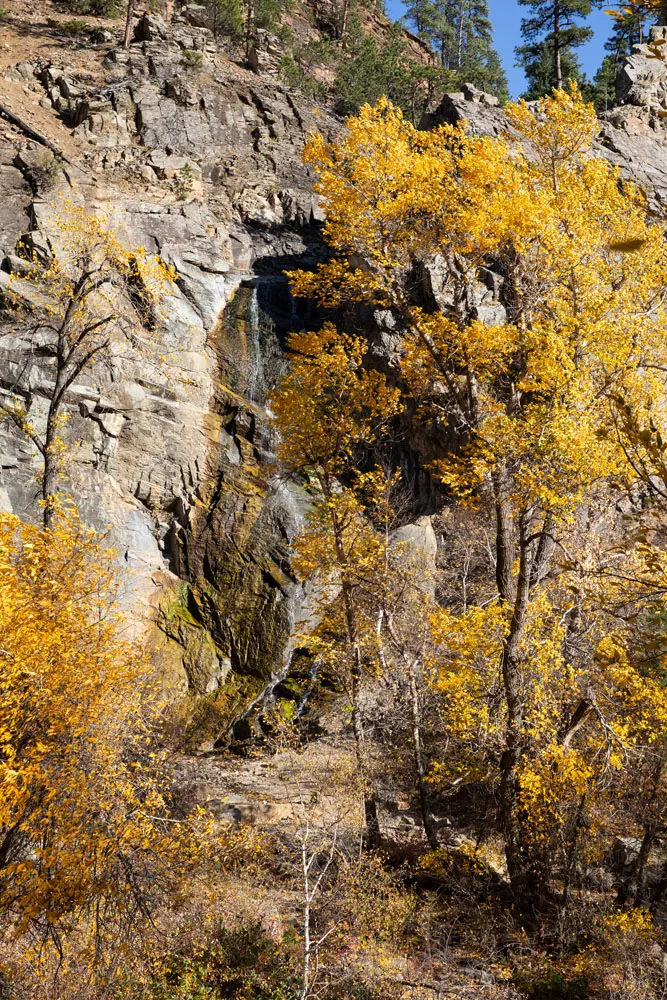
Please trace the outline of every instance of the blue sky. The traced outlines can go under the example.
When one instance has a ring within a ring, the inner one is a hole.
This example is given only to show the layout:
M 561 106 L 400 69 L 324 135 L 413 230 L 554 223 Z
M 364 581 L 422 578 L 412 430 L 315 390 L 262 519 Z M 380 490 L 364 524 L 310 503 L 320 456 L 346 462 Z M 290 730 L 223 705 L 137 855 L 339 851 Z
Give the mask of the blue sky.
M 495 31 L 495 41 L 509 79 L 511 96 L 518 97 L 524 88 L 525 83 L 522 71 L 514 66 L 514 48 L 520 41 L 520 21 L 528 12 L 528 8 L 520 7 L 517 0 L 488 0 Z M 601 11 L 595 11 L 588 20 L 588 24 L 594 29 L 594 37 L 578 51 L 581 61 L 589 77 L 594 75 L 604 56 L 604 45 L 611 28 L 611 18 Z M 399 18 L 404 12 L 402 0 L 386 0 L 387 12 L 392 18 Z

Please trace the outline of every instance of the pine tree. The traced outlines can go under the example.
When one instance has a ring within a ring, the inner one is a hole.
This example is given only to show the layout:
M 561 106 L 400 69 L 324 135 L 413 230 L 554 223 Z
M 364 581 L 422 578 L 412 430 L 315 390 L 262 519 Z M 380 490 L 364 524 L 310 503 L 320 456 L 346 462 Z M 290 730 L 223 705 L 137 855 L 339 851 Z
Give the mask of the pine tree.
M 495 94 L 503 100 L 507 98 L 507 82 L 500 58 L 493 45 L 493 32 L 487 0 L 412 0 L 407 5 L 407 19 L 420 33 L 428 38 L 439 57 L 443 69 L 453 73 L 455 87 L 467 81 Z
M 406 0 L 405 4 L 406 8 L 406 19 L 419 35 L 427 34 L 433 18 L 434 9 L 434 4 L 433 0 Z
M 539 44 L 521 47 L 516 49 L 518 64 L 523 67 L 528 85 L 522 97 L 530 101 L 537 100 L 546 95 L 550 94 L 554 87 L 553 67 L 554 63 L 553 43 L 549 38 Z M 561 52 L 561 69 L 564 80 L 570 80 L 577 83 L 582 92 L 588 96 L 589 85 L 575 52 L 568 47 Z
M 223 35 L 238 39 L 245 38 L 246 52 L 252 44 L 257 29 L 266 29 L 276 32 L 280 27 L 282 15 L 288 12 L 291 5 L 280 0 L 205 0 L 209 11 L 211 28 L 216 35 Z
M 520 5 L 530 7 L 533 15 L 522 20 L 521 32 L 526 44 L 516 50 L 519 64 L 523 66 L 529 81 L 529 91 L 534 97 L 545 96 L 554 88 L 561 90 L 567 69 L 564 61 L 572 54 L 572 50 L 587 41 L 592 35 L 592 29 L 576 23 L 590 14 L 595 4 L 594 0 L 519 0 Z M 547 85 L 538 94 L 536 78 L 530 74 L 536 70 L 540 77 L 545 42 L 548 46 L 553 60 Z
M 416 64 L 411 58 L 400 26 L 394 24 L 383 41 L 378 41 L 377 37 L 365 31 L 359 15 L 352 13 L 333 89 L 347 107 L 356 111 L 365 103 L 373 103 L 384 95 L 401 107 L 413 122 L 417 123 L 437 92 L 455 88 L 453 76 L 435 67 Z
M 613 55 L 607 54 L 604 58 L 601 65 L 592 81 L 591 97 L 597 111 L 602 112 L 609 110 L 615 104 L 616 90 L 616 83 L 618 71 L 618 62 Z
M 211 20 L 211 27 L 215 35 L 224 35 L 239 39 L 243 35 L 244 17 L 241 0 L 209 0 L 208 4 Z

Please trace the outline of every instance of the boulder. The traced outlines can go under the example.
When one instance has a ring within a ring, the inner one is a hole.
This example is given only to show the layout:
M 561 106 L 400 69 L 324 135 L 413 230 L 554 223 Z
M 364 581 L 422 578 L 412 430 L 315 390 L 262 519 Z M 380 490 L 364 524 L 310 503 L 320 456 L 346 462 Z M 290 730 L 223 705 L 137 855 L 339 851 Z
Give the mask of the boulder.
M 188 4 L 180 10 L 181 17 L 186 23 L 195 27 L 206 28 L 210 27 L 210 17 L 208 9 L 204 5 L 196 4 Z
M 403 556 L 414 571 L 416 581 L 421 589 L 426 593 L 434 597 L 435 589 L 436 561 L 438 548 L 437 539 L 430 516 L 424 516 L 411 523 L 401 526 L 392 533 L 391 539 L 394 546 L 400 546 Z
M 167 27 L 163 18 L 158 14 L 145 11 L 135 26 L 133 36 L 133 42 L 150 42 L 167 38 Z
M 651 28 L 648 43 L 635 46 L 619 75 L 617 93 L 619 102 L 642 106 L 657 110 L 665 109 L 667 100 L 667 27 L 658 26 Z
M 112 44 L 114 40 L 114 35 L 109 29 L 96 29 L 90 34 L 90 39 L 93 44 L 100 45 L 105 45 Z
M 616 837 L 612 847 L 610 859 L 610 866 L 613 872 L 623 872 L 636 863 L 642 844 L 641 838 L 627 837 Z
M 445 94 L 439 106 L 434 112 L 425 114 L 420 124 L 421 129 L 430 129 L 442 124 L 455 125 L 465 120 L 470 133 L 476 135 L 488 135 L 497 136 L 509 130 L 509 124 L 496 98 L 477 89 L 469 84 L 465 84 L 461 92 Z

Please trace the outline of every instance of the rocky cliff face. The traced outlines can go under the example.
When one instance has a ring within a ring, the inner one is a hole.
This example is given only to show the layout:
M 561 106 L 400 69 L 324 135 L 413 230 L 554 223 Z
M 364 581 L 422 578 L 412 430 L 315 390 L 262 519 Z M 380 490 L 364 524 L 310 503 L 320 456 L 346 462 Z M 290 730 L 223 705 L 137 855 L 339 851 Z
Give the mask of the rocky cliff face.
M 95 208 L 112 205 L 118 230 L 128 241 L 159 253 L 177 272 L 155 348 L 139 358 L 119 357 L 71 388 L 67 434 L 73 457 L 69 486 L 86 517 L 101 526 L 113 524 L 111 539 L 129 571 L 130 600 L 151 614 L 158 605 L 163 632 L 175 641 L 161 644 L 172 682 L 192 697 L 198 742 L 215 740 L 269 676 L 285 664 L 289 634 L 300 611 L 301 593 L 289 571 L 288 546 L 302 515 L 300 496 L 271 472 L 272 445 L 265 407 L 266 393 L 280 372 L 284 334 L 304 324 L 282 273 L 286 266 L 312 261 L 321 253 L 317 224 L 322 217 L 300 154 L 308 132 L 317 128 L 333 133 L 341 123 L 329 114 L 320 114 L 272 80 L 242 69 L 218 53 L 210 31 L 178 17 L 169 33 L 158 16 L 140 19 L 129 52 L 103 45 L 84 63 L 73 54 L 59 61 L 20 63 L 5 74 L 11 99 L 17 84 L 55 118 L 54 138 L 69 160 L 61 169 L 49 150 L 6 127 L 0 155 L 0 208 L 1 292 L 19 277 L 29 251 L 48 257 L 50 231 L 64 199 Z M 44 415 L 50 360 L 33 356 L 11 313 L 5 311 L 0 348 L 0 392 L 22 392 L 37 426 Z M 4 508 L 30 517 L 36 513 L 38 456 L 19 434 L 4 425 L 0 431 L 0 498 Z
M 26 141 L 25 130 L 5 123 L 0 134 L 0 292 L 4 305 L 0 335 L 0 393 L 22 392 L 34 423 L 43 420 L 50 361 L 35 355 L 6 303 L 10 275 L 20 276 L 27 253 L 48 257 L 50 233 L 63 198 L 95 208 L 112 205 L 121 236 L 157 252 L 176 269 L 176 282 L 165 304 L 157 351 L 138 358 L 119 355 L 71 388 L 67 434 L 72 450 L 70 488 L 85 516 L 99 525 L 113 524 L 111 537 L 129 573 L 128 602 L 159 620 L 166 675 L 182 694 L 182 720 L 189 742 L 201 747 L 224 740 L 230 723 L 288 659 L 290 631 L 308 605 L 289 568 L 289 544 L 304 514 L 304 497 L 272 472 L 272 440 L 265 407 L 266 394 L 281 370 L 284 334 L 309 322 L 303 306 L 292 301 L 283 270 L 315 262 L 323 253 L 318 228 L 323 216 L 300 152 L 308 132 L 317 129 L 332 137 L 344 123 L 283 87 L 271 73 L 245 70 L 221 53 L 195 7 L 189 7 L 168 30 L 158 16 L 141 18 L 129 51 L 112 46 L 104 32 L 99 45 L 16 63 L 6 70 L 0 88 L 6 109 L 25 119 L 25 108 L 66 159 L 59 161 L 43 143 Z M 650 102 L 617 108 L 601 122 L 599 150 L 645 187 L 656 211 L 667 197 L 667 134 L 660 109 Z M 36 516 L 38 457 L 17 433 L 0 426 L 0 504 L 22 516 Z M 464 93 L 446 96 L 433 121 L 466 119 L 476 131 L 493 133 L 507 127 L 502 111 L 486 96 L 468 87 Z M 475 292 L 479 315 L 499 316 L 499 291 L 491 278 Z M 269 39 L 255 61 L 270 67 L 275 40 Z M 436 266 L 425 278 L 428 295 L 440 294 Z M 425 482 L 417 466 L 412 481 Z M 645 99 L 635 86 L 631 100 Z

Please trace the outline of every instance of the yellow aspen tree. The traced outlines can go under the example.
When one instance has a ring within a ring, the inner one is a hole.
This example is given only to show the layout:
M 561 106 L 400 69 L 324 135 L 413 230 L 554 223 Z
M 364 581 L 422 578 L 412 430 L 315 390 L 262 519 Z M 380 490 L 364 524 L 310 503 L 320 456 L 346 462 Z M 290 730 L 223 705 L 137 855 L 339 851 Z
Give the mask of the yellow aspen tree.
M 522 103 L 508 107 L 508 119 L 525 144 L 507 138 L 468 137 L 460 126 L 419 132 L 385 99 L 349 120 L 347 134 L 332 145 L 315 135 L 306 149 L 306 159 L 319 173 L 318 189 L 327 210 L 326 235 L 332 258 L 313 272 L 292 273 L 294 292 L 333 308 L 351 299 L 393 310 L 403 327 L 402 374 L 420 412 L 440 438 L 440 456 L 432 466 L 454 497 L 464 504 L 488 500 L 494 510 L 497 604 L 486 612 L 494 618 L 490 655 L 481 657 L 486 671 L 500 669 L 504 713 L 499 750 L 499 793 L 508 872 L 519 896 L 536 877 L 527 784 L 544 794 L 550 770 L 529 776 L 532 754 L 551 745 L 555 766 L 570 774 L 574 788 L 587 767 L 579 767 L 572 740 L 582 740 L 581 719 L 588 723 L 594 715 L 586 709 L 585 686 L 568 658 L 565 626 L 547 575 L 560 572 L 554 554 L 574 529 L 578 507 L 606 482 L 627 482 L 633 475 L 618 435 L 608 434 L 618 397 L 643 412 L 660 407 L 667 349 L 667 311 L 663 293 L 667 256 L 661 227 L 648 225 L 642 195 L 629 183 L 620 181 L 619 170 L 588 152 L 598 127 L 592 106 L 583 103 L 575 87 L 542 100 L 535 110 Z M 492 267 L 502 277 L 508 322 L 489 326 L 473 318 L 469 295 L 482 267 Z M 451 304 L 441 310 L 415 305 L 405 278 L 437 256 L 445 266 L 444 298 Z M 566 690 L 570 719 L 559 725 L 555 703 L 544 714 L 539 707 L 545 690 Z M 438 625 L 442 647 L 459 642 L 463 624 L 451 615 Z M 485 687 L 477 655 L 471 657 L 471 690 L 460 697 L 476 699 Z M 563 747 L 574 755 L 567 767 L 555 762 Z M 479 637 L 487 627 L 478 620 Z
M 156 326 L 158 300 L 173 277 L 171 270 L 143 248 L 127 248 L 114 230 L 109 217 L 92 215 L 78 206 L 67 204 L 51 224 L 50 237 L 53 253 L 47 266 L 39 267 L 36 261 L 33 271 L 21 277 L 12 277 L 7 296 L 9 303 L 19 311 L 21 335 L 40 356 L 48 359 L 49 384 L 42 388 L 48 400 L 44 430 L 33 425 L 29 413 L 30 387 L 22 383 L 20 371 L 14 382 L 2 379 L 9 399 L 0 399 L 0 415 L 11 421 L 30 441 L 40 454 L 43 463 L 42 492 L 44 524 L 48 526 L 53 516 L 58 481 L 66 453 L 62 432 L 65 420 L 67 395 L 78 378 L 108 357 L 113 344 L 127 343 L 136 350 L 139 340 Z
M 49 528 L 31 526 L 8 514 L 0 515 L 0 913 L 0 937 L 19 937 L 41 948 L 63 954 L 69 933 L 88 941 L 88 958 L 92 964 L 101 955 L 116 967 L 144 924 L 177 888 L 203 857 L 197 849 L 193 828 L 170 818 L 163 781 L 158 778 L 160 759 L 151 746 L 151 729 L 159 707 L 147 698 L 150 664 L 142 648 L 124 637 L 128 627 L 117 601 L 112 558 L 101 537 L 81 523 L 74 507 L 57 506 Z

